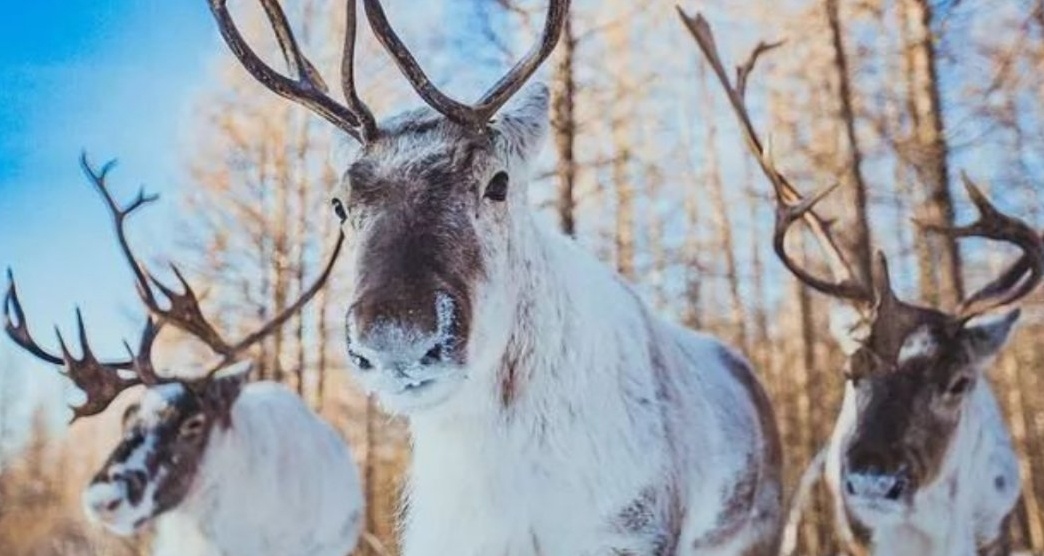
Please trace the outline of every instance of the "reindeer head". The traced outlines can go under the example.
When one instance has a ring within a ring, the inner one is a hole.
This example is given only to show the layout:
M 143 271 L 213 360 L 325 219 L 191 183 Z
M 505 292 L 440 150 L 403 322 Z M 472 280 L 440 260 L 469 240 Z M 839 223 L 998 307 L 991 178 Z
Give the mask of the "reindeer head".
M 247 371 L 198 383 L 171 381 L 151 386 L 145 390 L 139 403 L 129 406 L 124 414 L 122 438 L 83 493 L 82 500 L 86 514 L 116 534 L 129 535 L 139 530 L 157 516 L 179 506 L 194 485 L 214 427 L 229 427 L 231 409 L 246 380 Z
M 263 63 L 244 42 L 222 0 L 211 0 L 211 6 L 225 41 L 250 73 L 275 92 L 310 108 L 358 140 L 363 146 L 345 173 L 341 193 L 334 201 L 335 211 L 349 231 L 352 297 L 347 306 L 346 335 L 349 356 L 365 388 L 378 394 L 387 408 L 404 412 L 436 405 L 449 397 L 465 378 L 465 367 L 474 359 L 503 349 L 505 343 L 484 337 L 482 342 L 474 341 L 475 330 L 509 329 L 511 316 L 501 305 L 508 296 L 512 273 L 507 261 L 518 228 L 512 225 L 525 218 L 528 165 L 540 148 L 547 129 L 548 92 L 544 86 L 531 86 L 512 106 L 500 111 L 553 50 L 564 22 L 569 1 L 551 1 L 541 42 L 474 105 L 461 104 L 436 89 L 391 27 L 378 0 L 364 0 L 366 15 L 375 34 L 429 108 L 404 113 L 377 124 L 372 114 L 356 95 L 352 68 L 356 25 L 354 1 L 348 1 L 348 21 L 342 68 L 342 82 L 346 104 L 342 106 L 325 94 L 326 86 L 299 49 L 278 1 L 261 0 L 295 81 L 285 77 Z
M 786 268 L 807 286 L 845 302 L 832 324 L 847 357 L 844 404 L 839 424 L 842 483 L 847 505 L 864 517 L 899 516 L 922 488 L 933 483 L 941 474 L 972 393 L 981 386 L 984 369 L 1004 343 L 1018 315 L 1017 310 L 991 322 L 975 318 L 995 309 L 1015 303 L 1039 285 L 1044 269 L 1044 241 L 1028 224 L 1000 213 L 968 178 L 963 180 L 981 218 L 972 225 L 952 229 L 938 223 L 922 223 L 928 230 L 957 238 L 973 236 L 1013 243 L 1023 251 L 1023 257 L 995 280 L 964 301 L 953 314 L 902 302 L 893 292 L 884 255 L 878 255 L 875 275 L 870 285 L 859 281 L 832 237 L 828 226 L 813 211 L 815 204 L 837 187 L 831 187 L 805 200 L 775 166 L 751 120 L 745 98 L 746 82 L 759 56 L 777 45 L 759 44 L 749 59 L 737 68 L 735 85 L 730 80 L 719 55 L 711 28 L 703 16 L 680 15 L 719 79 L 737 116 L 746 143 L 776 192 L 775 252 Z M 804 221 L 819 243 L 833 274 L 832 281 L 809 273 L 786 252 L 785 235 L 797 221 Z
M 176 267 L 171 267 L 183 286 L 180 293 L 165 285 L 147 271 L 130 248 L 123 225 L 128 215 L 157 199 L 142 192 L 125 208 L 118 205 L 105 183 L 111 163 L 98 172 L 90 166 L 85 155 L 80 159 L 84 171 L 105 201 L 111 215 L 121 251 L 134 276 L 139 297 L 150 314 L 136 350 L 125 344 L 130 357 L 102 363 L 92 352 L 82 314 L 77 309 L 77 326 L 81 355 L 74 357 L 59 332 L 57 353 L 40 346 L 31 335 L 11 271 L 4 303 L 5 330 L 10 338 L 22 348 L 47 363 L 64 367 L 64 374 L 87 395 L 84 404 L 72 408 L 75 420 L 104 412 L 122 391 L 137 385 L 146 386 L 139 404 L 132 405 L 123 416 L 123 437 L 81 496 L 88 515 L 118 534 L 129 535 L 140 529 L 155 517 L 179 505 L 190 492 L 203 461 L 213 431 L 233 426 L 232 410 L 249 372 L 248 363 L 218 376 L 219 372 L 236 363 L 243 353 L 280 326 L 314 296 L 329 275 L 341 245 L 342 234 L 319 278 L 282 312 L 239 341 L 229 343 L 205 318 L 194 292 Z M 152 345 L 165 325 L 171 325 L 202 341 L 219 356 L 219 361 L 196 380 L 162 377 L 153 369 Z
M 841 461 L 841 483 L 848 507 L 864 516 L 899 516 L 921 488 L 933 484 L 946 467 L 956 433 L 976 389 L 982 387 L 988 366 L 1005 342 L 1018 316 L 1017 309 L 997 318 L 971 319 L 972 313 L 955 315 L 903 302 L 894 296 L 888 283 L 887 267 L 882 256 L 878 264 L 877 303 L 860 316 L 855 326 L 835 322 L 835 334 L 847 357 L 845 365 L 846 386 L 837 440 Z

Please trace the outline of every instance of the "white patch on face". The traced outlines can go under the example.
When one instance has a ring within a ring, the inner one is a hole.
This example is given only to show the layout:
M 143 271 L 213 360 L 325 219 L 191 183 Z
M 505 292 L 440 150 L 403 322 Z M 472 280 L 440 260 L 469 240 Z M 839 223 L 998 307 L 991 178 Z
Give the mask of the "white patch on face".
M 146 429 L 158 424 L 174 404 L 177 399 L 187 394 L 186 388 L 182 383 L 173 383 L 161 384 L 147 389 L 142 398 L 137 414 L 137 418 Z
M 929 358 L 935 355 L 938 350 L 938 345 L 927 326 L 922 326 L 909 335 L 904 341 L 898 355 L 898 363 L 901 365 L 911 360 L 919 358 Z
M 146 479 L 146 484 L 141 499 L 137 505 L 133 505 L 130 501 L 126 482 L 122 480 L 115 480 L 93 483 L 86 488 L 81 497 L 84 510 L 90 521 L 99 523 L 112 532 L 121 536 L 129 536 L 141 529 L 152 518 L 155 511 L 154 497 L 158 483 L 164 473 L 161 469 L 158 477 Z M 118 464 L 110 467 L 109 477 L 117 477 L 124 473 L 144 470 L 144 460 L 153 448 L 154 442 L 151 437 L 129 456 L 126 464 Z
M 170 383 L 151 387 L 145 391 L 134 419 L 136 425 L 144 436 L 143 441 L 130 452 L 123 461 L 111 463 L 105 471 L 108 480 L 90 484 L 81 496 L 85 512 L 91 521 L 100 523 L 115 534 L 126 536 L 134 533 L 147 523 L 155 511 L 154 494 L 163 474 L 162 468 L 156 477 L 151 477 L 146 465 L 156 450 L 157 437 L 150 429 L 162 422 L 179 397 L 187 394 L 184 384 Z M 126 478 L 132 475 L 144 476 L 146 481 L 141 499 L 136 506 L 130 500 Z

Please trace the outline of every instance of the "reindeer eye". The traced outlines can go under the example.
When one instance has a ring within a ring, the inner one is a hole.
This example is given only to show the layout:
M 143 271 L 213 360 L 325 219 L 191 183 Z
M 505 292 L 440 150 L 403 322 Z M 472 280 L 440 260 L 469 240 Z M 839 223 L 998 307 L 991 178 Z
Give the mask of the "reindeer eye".
M 344 223 L 347 219 L 347 211 L 344 205 L 340 199 L 335 198 L 331 200 L 331 202 L 335 214 L 341 223 Z
M 953 396 L 959 396 L 965 393 L 970 388 L 972 381 L 967 377 L 959 377 L 951 383 L 947 390 L 947 394 Z
M 202 414 L 198 414 L 191 417 L 182 424 L 179 430 L 179 434 L 183 437 L 192 437 L 198 435 L 203 431 L 206 420 L 205 416 Z
M 506 200 L 509 180 L 508 174 L 503 171 L 496 173 L 487 185 L 484 193 L 484 197 L 491 200 L 500 202 Z

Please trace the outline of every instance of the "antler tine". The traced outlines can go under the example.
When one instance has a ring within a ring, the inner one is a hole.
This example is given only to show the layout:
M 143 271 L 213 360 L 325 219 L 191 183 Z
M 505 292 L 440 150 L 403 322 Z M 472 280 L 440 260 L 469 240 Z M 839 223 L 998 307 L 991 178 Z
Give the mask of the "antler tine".
M 171 269 L 180 284 L 180 292 L 163 283 L 140 264 L 130 248 L 124 233 L 123 219 L 131 211 L 156 197 L 146 197 L 140 192 L 137 200 L 121 211 L 106 186 L 104 180 L 104 171 L 100 174 L 94 172 L 84 158 L 84 165 L 99 191 L 106 200 L 114 216 L 118 238 L 127 260 L 138 278 L 138 287 L 142 301 L 159 322 L 154 326 L 148 321 L 138 356 L 121 368 L 135 368 L 146 384 L 155 379 L 155 371 L 148 362 L 152 343 L 160 327 L 169 323 L 203 342 L 220 357 L 220 363 L 215 367 L 214 372 L 235 361 L 242 353 L 276 330 L 313 298 L 326 282 L 341 251 L 345 238 L 343 231 L 339 233 L 334 247 L 320 274 L 311 285 L 302 292 L 298 298 L 277 315 L 237 342 L 228 342 L 209 321 L 202 311 L 197 295 L 179 268 L 171 263 Z M 168 308 L 162 308 L 157 302 L 151 287 L 156 288 L 167 300 Z
M 127 217 L 140 208 L 158 200 L 158 195 L 146 195 L 143 187 L 139 190 L 137 197 L 126 206 L 121 208 L 109 189 L 106 181 L 108 174 L 116 165 L 116 161 L 112 160 L 103 165 L 100 171 L 95 171 L 90 163 L 86 152 L 81 152 L 80 161 L 81 168 L 99 194 L 103 198 L 110 213 L 120 249 L 134 276 L 139 296 L 150 311 L 156 312 L 160 310 L 152 290 L 149 285 L 143 265 L 138 261 L 128 243 L 125 231 L 125 222 Z
M 551 54 L 557 44 L 565 24 L 570 4 L 569 0 L 551 0 L 548 5 L 544 30 L 539 40 L 524 57 L 483 95 L 474 108 L 484 122 L 494 115 L 525 83 Z
M 87 398 L 83 405 L 70 407 L 74 413 L 72 421 L 100 413 L 105 410 L 122 391 L 142 383 L 140 378 L 124 378 L 118 373 L 118 368 L 127 368 L 99 362 L 90 347 L 81 310 L 76 308 L 77 328 L 82 353 L 78 359 L 71 354 L 59 329 L 55 329 L 61 352 L 66 375 L 86 394 Z
M 724 66 L 710 25 L 700 13 L 690 17 L 678 6 L 677 11 L 725 91 L 749 150 L 772 185 L 776 196 L 776 222 L 774 238 L 774 248 L 784 265 L 801 281 L 824 294 L 860 303 L 872 302 L 873 294 L 869 287 L 859 281 L 829 232 L 828 225 L 813 211 L 814 205 L 839 186 L 829 187 L 806 200 L 778 169 L 755 128 L 746 105 L 745 97 L 748 78 L 761 55 L 777 47 L 782 43 L 759 43 L 745 62 L 736 69 L 736 86 L 731 83 Z M 785 251 L 785 234 L 797 219 L 803 219 L 812 232 L 825 256 L 834 278 L 833 282 L 814 276 L 795 263 Z
M 384 47 L 400 70 L 420 97 L 430 106 L 448 118 L 464 125 L 480 126 L 486 123 L 478 121 L 477 115 L 471 107 L 446 95 L 435 86 L 404 43 L 391 26 L 379 0 L 364 0 L 364 10 L 375 36 Z
M 12 270 L 8 268 L 7 272 L 8 280 L 8 288 L 5 296 L 4 303 L 5 330 L 7 334 L 17 345 L 37 358 L 54 365 L 61 365 L 64 361 L 62 357 L 51 353 L 39 346 L 32 337 L 29 331 L 26 318 L 18 296 Z
M 169 308 L 161 310 L 157 313 L 162 322 L 169 322 L 175 326 L 200 340 L 216 353 L 226 357 L 233 349 L 230 345 L 204 316 L 197 296 L 176 265 L 171 263 L 170 267 L 181 285 L 181 293 L 164 284 L 150 273 L 149 278 L 154 286 L 161 291 L 168 301 Z
M 162 380 L 156 372 L 152 359 L 152 347 L 162 325 L 156 325 L 153 319 L 148 317 L 142 333 L 137 352 L 136 353 L 125 339 L 123 343 L 133 362 L 133 369 L 143 384 L 150 385 L 160 384 Z
M 959 317 L 966 320 L 995 308 L 1013 303 L 1031 293 L 1040 283 L 1044 277 L 1044 241 L 1036 231 L 1023 221 L 1005 214 L 998 210 L 968 176 L 962 173 L 962 179 L 968 194 L 979 214 L 978 220 L 969 225 L 953 227 L 938 223 L 919 223 L 928 230 L 957 238 L 978 237 L 1011 243 L 1020 248 L 1023 253 L 1019 261 L 997 278 L 961 302 L 958 311 Z
M 315 67 L 301 52 L 284 12 L 277 0 L 260 0 L 294 80 L 284 76 L 263 61 L 249 46 L 236 25 L 227 7 L 227 0 L 209 0 L 210 9 L 217 23 L 223 39 L 247 71 L 267 88 L 285 98 L 303 105 L 344 131 L 364 145 L 378 134 L 376 126 L 368 110 L 358 111 L 364 106 L 354 94 L 348 95 L 347 101 L 350 107 L 342 105 L 326 94 L 327 88 Z M 354 5 L 349 10 L 348 37 L 345 44 L 345 55 L 354 54 Z
M 237 361 L 241 354 L 284 324 L 288 319 L 299 311 L 322 289 L 331 274 L 345 241 L 345 236 L 342 230 L 339 235 L 323 269 L 310 286 L 302 292 L 298 298 L 277 315 L 241 340 L 230 347 L 227 353 L 218 353 L 224 357 L 206 373 L 208 378 L 223 368 Z
M 858 301 L 867 301 L 865 288 L 861 285 L 850 280 L 844 280 L 836 282 L 829 282 L 813 275 L 804 269 L 792 259 L 786 249 L 786 235 L 792 225 L 810 214 L 815 205 L 839 187 L 840 182 L 822 190 L 809 199 L 802 199 L 795 204 L 788 204 L 781 195 L 777 194 L 776 203 L 776 219 L 773 240 L 773 249 L 786 268 L 800 280 L 812 288 L 825 294 Z
M 355 55 L 355 46 L 357 34 L 357 11 L 356 0 L 347 0 L 346 5 L 346 32 L 342 55 L 341 70 L 342 89 L 348 109 L 359 117 L 361 130 L 364 140 L 370 141 L 377 136 L 377 125 L 373 114 L 358 96 L 354 79 L 355 67 L 354 61 Z
M 473 105 L 464 104 L 446 95 L 435 86 L 390 24 L 379 0 L 363 0 L 366 14 L 374 33 L 415 90 L 427 104 L 448 118 L 460 124 L 475 127 L 484 127 L 493 115 L 516 93 L 548 57 L 556 45 L 563 29 L 570 4 L 570 0 L 553 0 L 549 2 L 545 27 L 539 42 Z

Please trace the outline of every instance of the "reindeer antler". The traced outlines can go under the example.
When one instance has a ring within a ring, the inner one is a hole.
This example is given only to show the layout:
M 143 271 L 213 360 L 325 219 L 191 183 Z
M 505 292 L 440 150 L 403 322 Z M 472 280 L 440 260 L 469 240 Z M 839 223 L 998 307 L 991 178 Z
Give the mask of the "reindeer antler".
M 327 94 L 328 87 L 315 67 L 302 53 L 284 12 L 277 0 L 260 0 L 275 34 L 285 61 L 294 78 L 284 76 L 267 64 L 251 49 L 237 27 L 227 8 L 227 0 L 208 0 L 219 29 L 226 43 L 247 71 L 267 88 L 285 98 L 303 105 L 346 132 L 355 139 L 364 144 L 376 138 L 378 130 L 372 113 L 357 95 L 354 80 L 354 59 L 356 32 L 356 11 L 355 0 L 347 1 L 347 23 L 342 62 L 342 87 L 347 105 L 342 105 Z
M 34 356 L 48 363 L 65 366 L 65 373 L 88 397 L 82 406 L 73 407 L 75 419 L 100 413 L 125 389 L 139 384 L 152 385 L 166 381 L 158 376 L 152 361 L 152 347 L 162 327 L 169 323 L 203 342 L 220 356 L 220 361 L 208 371 L 200 382 L 204 383 L 218 371 L 236 361 L 245 351 L 276 330 L 313 298 L 329 278 L 345 239 L 341 232 L 322 271 L 312 284 L 302 292 L 298 298 L 277 315 L 238 341 L 229 342 L 211 325 L 201 310 L 197 296 L 177 267 L 172 265 L 173 272 L 181 284 L 180 293 L 154 277 L 136 257 L 128 242 L 125 227 L 126 219 L 137 210 L 157 200 L 157 195 L 147 195 L 142 189 L 130 203 L 123 206 L 117 203 L 106 182 L 108 174 L 115 165 L 112 161 L 95 171 L 84 153 L 80 159 L 82 169 L 104 201 L 110 213 L 119 246 L 134 277 L 139 298 L 150 314 L 136 350 L 124 342 L 130 358 L 108 362 L 100 362 L 91 350 L 81 312 L 77 309 L 77 328 L 82 355 L 78 358 L 71 354 L 63 337 L 58 333 L 60 353 L 56 354 L 40 346 L 32 337 L 17 291 L 12 272 L 8 270 L 9 285 L 4 301 L 5 331 L 15 343 Z M 162 306 L 153 286 L 166 298 L 166 307 Z M 135 378 L 121 377 L 120 370 L 134 372 Z
M 999 307 L 1011 304 L 1028 295 L 1039 285 L 1044 275 L 1044 241 L 1036 231 L 1023 221 L 1000 212 L 968 176 L 962 172 L 962 180 L 968 194 L 979 214 L 979 218 L 972 224 L 955 227 L 935 222 L 918 222 L 924 229 L 956 238 L 978 237 L 1011 243 L 1020 248 L 1023 253 L 1019 260 L 998 277 L 962 301 L 957 310 L 958 319 L 966 320 Z
M 363 0 L 366 14 L 375 35 L 388 52 L 416 92 L 430 106 L 448 118 L 461 124 L 476 127 L 485 127 L 492 117 L 524 84 L 548 57 L 556 46 L 564 27 L 570 4 L 570 0 L 550 0 L 547 11 L 545 27 L 539 40 L 522 59 L 518 62 L 473 105 L 468 105 L 455 100 L 438 89 L 431 81 L 409 50 L 390 25 L 379 0 Z
M 785 266 L 801 281 L 824 294 L 860 303 L 870 303 L 875 298 L 870 287 L 859 281 L 837 244 L 830 234 L 828 225 L 813 210 L 816 204 L 840 185 L 835 184 L 805 199 L 778 169 L 753 124 L 745 99 L 747 80 L 761 55 L 781 45 L 782 43 L 759 43 L 745 62 L 736 68 L 735 86 L 731 83 L 721 59 L 710 25 L 702 15 L 690 16 L 679 7 L 678 13 L 723 87 L 740 125 L 746 144 L 774 189 L 776 201 L 776 220 L 773 245 L 776 253 Z M 811 274 L 794 261 L 786 251 L 785 240 L 787 231 L 797 220 L 803 220 L 809 227 L 825 255 L 834 280 L 830 281 Z
M 126 261 L 135 276 L 140 299 L 152 315 L 159 320 L 160 325 L 169 323 L 201 341 L 222 358 L 209 372 L 208 376 L 236 361 L 242 353 L 276 330 L 313 298 L 326 282 L 330 275 L 344 242 L 344 235 L 341 231 L 322 271 L 312 284 L 301 293 L 297 299 L 278 314 L 238 341 L 230 342 L 219 333 L 202 312 L 197 295 L 176 265 L 171 264 L 171 268 L 181 286 L 180 292 L 162 282 L 148 271 L 135 255 L 128 242 L 124 228 L 126 217 L 134 211 L 157 198 L 140 192 L 135 200 L 124 208 L 120 208 L 108 188 L 106 181 L 108 171 L 113 167 L 113 163 L 105 164 L 100 172 L 94 171 L 84 154 L 81 158 L 81 165 L 97 191 L 105 199 L 111 215 L 120 247 Z M 152 287 L 160 291 L 167 300 L 167 309 L 160 305 Z
M 877 255 L 877 272 L 872 285 L 861 283 L 831 236 L 827 225 L 815 213 L 812 207 L 839 186 L 835 185 L 804 199 L 775 166 L 754 127 L 745 103 L 747 80 L 760 55 L 781 43 L 759 43 L 745 63 L 736 69 L 736 86 L 731 84 L 722 63 L 709 23 L 698 13 L 694 18 L 678 8 L 679 15 L 723 86 L 740 124 L 746 143 L 774 188 L 776 196 L 776 224 L 773 243 L 775 251 L 786 267 L 801 281 L 822 293 L 856 302 L 898 302 L 891 287 L 886 260 L 882 252 Z M 960 320 L 966 320 L 997 307 L 1012 303 L 1029 294 L 1044 278 L 1044 239 L 1024 222 L 1006 215 L 997 210 L 967 176 L 962 176 L 970 197 L 980 213 L 980 219 L 973 224 L 955 228 L 937 223 L 921 223 L 926 229 L 956 237 L 980 237 L 1013 243 L 1023 250 L 1023 256 L 996 279 L 962 302 L 955 316 Z M 801 218 L 808 224 L 827 258 L 834 278 L 834 283 L 811 275 L 792 260 L 785 250 L 785 235 L 790 226 Z
M 354 81 L 354 59 L 357 21 L 355 0 L 347 1 L 347 29 L 342 55 L 342 83 L 347 106 L 339 104 L 326 94 L 327 88 L 317 70 L 302 53 L 292 32 L 284 12 L 277 0 L 260 0 L 273 29 L 287 65 L 295 78 L 288 78 L 265 64 L 247 44 L 228 11 L 225 0 L 208 0 L 213 14 L 226 43 L 242 64 L 256 79 L 273 92 L 305 106 L 347 132 L 363 144 L 374 140 L 379 132 L 372 113 L 358 97 Z M 555 47 L 563 29 L 570 4 L 570 0 L 550 0 L 544 30 L 539 40 L 521 60 L 517 63 L 473 105 L 462 103 L 446 95 L 433 84 L 410 51 L 391 26 L 379 0 L 363 0 L 367 18 L 375 35 L 422 100 L 449 119 L 466 126 L 480 128 L 486 126 L 495 113 L 518 91 L 548 57 Z
M 81 352 L 79 359 L 73 356 L 60 332 L 56 329 L 60 352 L 56 354 L 43 348 L 33 339 L 19 298 L 12 271 L 8 270 L 9 283 L 4 303 L 5 328 L 8 335 L 15 343 L 34 356 L 48 363 L 64 366 L 64 373 L 85 393 L 87 400 L 80 406 L 70 406 L 74 413 L 73 420 L 102 412 L 123 390 L 139 384 L 156 384 L 160 381 L 149 363 L 148 367 L 137 364 L 143 355 L 147 359 L 157 330 L 149 319 L 146 324 L 137 355 L 131 352 L 131 359 L 109 362 L 100 362 L 90 347 L 81 311 L 76 308 L 77 330 Z M 130 378 L 121 376 L 120 371 L 133 369 L 136 377 Z

